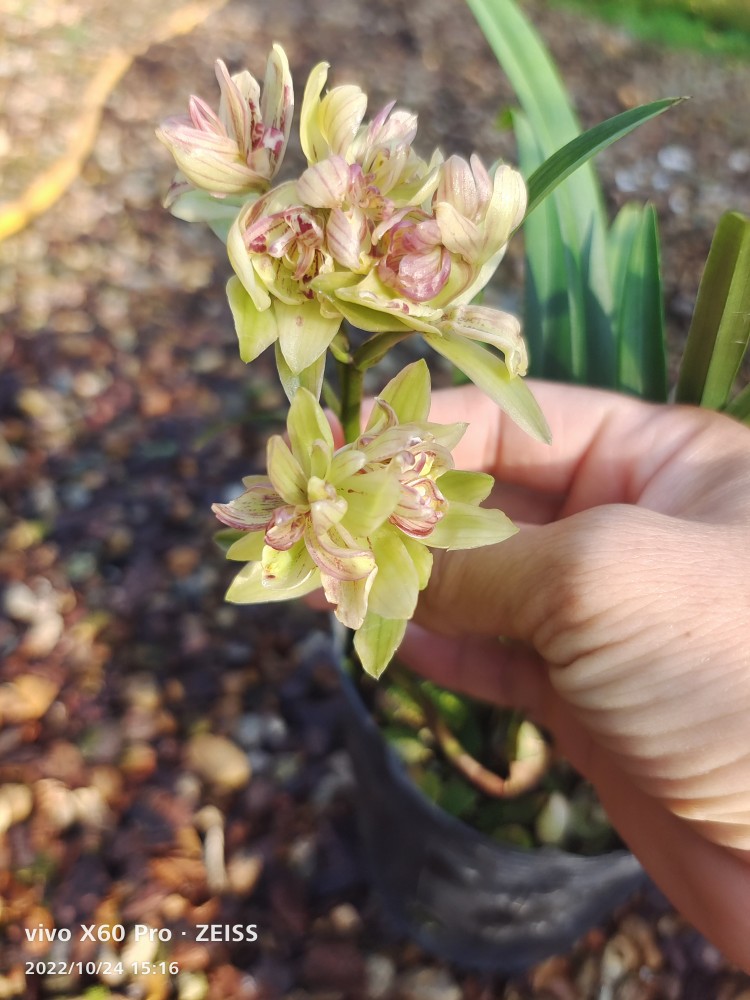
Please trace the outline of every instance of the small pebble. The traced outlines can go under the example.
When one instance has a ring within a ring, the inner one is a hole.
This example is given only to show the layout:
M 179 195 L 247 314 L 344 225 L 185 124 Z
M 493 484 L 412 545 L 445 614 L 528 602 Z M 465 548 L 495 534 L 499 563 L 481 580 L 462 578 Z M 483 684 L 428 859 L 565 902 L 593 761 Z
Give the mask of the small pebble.
M 159 942 L 156 935 L 142 934 L 136 939 L 134 929 L 128 937 L 121 953 L 121 960 L 125 966 L 140 963 L 148 963 L 152 961 L 159 947 Z
M 170 548 L 166 554 L 167 566 L 171 574 L 179 579 L 183 579 L 189 576 L 194 570 L 198 564 L 200 553 L 198 549 L 194 547 L 186 545 L 181 545 Z
M 0 685 L 0 724 L 17 724 L 43 718 L 59 692 L 59 685 L 44 676 L 36 674 L 26 674 L 18 677 L 13 681 Z
M 6 614 L 17 621 L 27 623 L 33 622 L 39 614 L 40 602 L 38 595 L 25 583 L 15 581 L 7 585 L 4 595 L 3 606 Z
M 4 834 L 14 824 L 25 821 L 31 813 L 33 805 L 33 795 L 31 789 L 26 785 L 18 783 L 8 783 L 0 787 L 0 835 Z
M 329 914 L 330 926 L 337 932 L 344 935 L 353 935 L 360 931 L 362 927 L 362 921 L 359 913 L 355 907 L 349 903 L 341 903 L 332 909 Z
M 177 994 L 178 1000 L 204 1000 L 208 995 L 209 985 L 205 975 L 200 972 L 193 972 L 183 971 L 178 974 L 177 979 Z
M 750 172 L 750 150 L 741 149 L 734 150 L 727 156 L 727 164 L 730 170 L 738 174 Z
M 694 169 L 695 159 L 691 151 L 685 147 L 676 144 L 664 147 L 660 149 L 657 155 L 658 162 L 664 169 L 678 173 L 686 173 L 690 172 Z
M 237 895 L 245 897 L 250 896 L 257 885 L 263 870 L 264 865 L 262 857 L 258 855 L 240 853 L 233 856 L 227 865 L 226 872 L 228 888 Z
M 25 634 L 21 644 L 21 651 L 30 658 L 37 659 L 42 659 L 48 656 L 57 645 L 64 631 L 64 623 L 62 617 L 56 612 L 50 612 L 43 618 L 37 619 L 30 627 Z
M 251 768 L 246 754 L 234 743 L 222 736 L 208 733 L 198 733 L 190 739 L 186 751 L 186 759 L 188 766 L 207 783 L 222 791 L 234 791 L 243 787 L 249 782 L 251 775 Z
M 394 963 L 389 957 L 379 954 L 368 955 L 365 961 L 365 974 L 366 994 L 369 1000 L 382 1000 L 391 993 L 396 976 L 396 968 Z
M 67 830 L 78 818 L 77 804 L 71 791 L 59 780 L 52 778 L 44 778 L 34 783 L 33 789 L 39 811 L 53 828 L 59 831 Z
M 427 968 L 410 970 L 398 977 L 398 994 L 401 1000 L 461 1000 L 462 990 L 453 977 L 444 969 Z
M 607 984 L 612 984 L 631 971 L 637 970 L 641 964 L 640 950 L 630 937 L 618 932 L 607 942 L 602 956 L 601 971 L 602 983 Z

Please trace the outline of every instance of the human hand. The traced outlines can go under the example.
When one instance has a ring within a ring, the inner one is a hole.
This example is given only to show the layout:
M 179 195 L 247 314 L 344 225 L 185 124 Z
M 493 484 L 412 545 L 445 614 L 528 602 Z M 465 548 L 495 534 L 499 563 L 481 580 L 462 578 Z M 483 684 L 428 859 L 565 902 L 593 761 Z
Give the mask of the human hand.
M 436 555 L 435 567 L 399 656 L 430 680 L 488 701 L 521 708 L 552 733 L 561 752 L 594 784 L 615 827 L 675 905 L 745 971 L 750 971 L 750 601 L 750 431 L 729 419 L 694 408 L 657 406 L 595 390 L 540 383 L 533 387 L 554 434 L 551 447 L 532 441 L 472 387 L 433 394 L 432 420 L 468 420 L 469 431 L 454 453 L 458 467 L 491 472 L 499 482 L 492 499 L 522 527 L 518 535 L 494 547 Z

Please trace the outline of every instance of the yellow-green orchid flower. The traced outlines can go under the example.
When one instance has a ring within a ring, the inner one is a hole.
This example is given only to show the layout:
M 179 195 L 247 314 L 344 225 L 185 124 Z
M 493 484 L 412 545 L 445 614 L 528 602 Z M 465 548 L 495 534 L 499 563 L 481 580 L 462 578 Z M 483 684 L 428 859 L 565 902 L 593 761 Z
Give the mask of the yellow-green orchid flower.
M 231 77 L 223 61 L 216 60 L 216 75 L 222 92 L 218 114 L 201 98 L 192 95 L 189 104 L 189 115 L 168 118 L 157 131 L 157 136 L 171 151 L 185 183 L 176 183 L 167 200 L 171 203 L 180 194 L 193 186 L 214 196 L 227 196 L 255 194 L 266 190 L 281 166 L 290 132 L 293 108 L 293 86 L 287 58 L 281 46 L 274 45 L 268 59 L 263 92 L 254 77 L 247 70 Z
M 395 102 L 388 103 L 368 124 L 363 124 L 368 98 L 358 86 L 348 85 L 336 87 L 321 97 L 327 78 L 329 65 L 321 62 L 311 72 L 305 89 L 300 118 L 300 138 L 303 151 L 311 167 L 333 157 L 339 157 L 349 164 L 359 166 L 367 182 L 396 207 L 420 204 L 432 195 L 438 180 L 437 169 L 443 158 L 438 151 L 428 164 L 414 152 L 412 145 L 417 133 L 417 115 L 405 110 L 394 110 Z
M 431 380 L 424 360 L 408 366 L 385 387 L 360 438 L 335 451 L 332 431 L 319 404 L 307 390 L 299 388 L 292 403 L 287 424 L 289 445 L 277 435 L 268 444 L 268 475 L 247 477 L 245 494 L 227 504 L 214 504 L 214 512 L 223 523 L 244 533 L 229 549 L 228 558 L 247 562 L 228 590 L 227 599 L 238 604 L 277 601 L 302 596 L 321 586 L 339 621 L 356 630 L 355 646 L 365 669 L 377 677 L 392 657 L 415 610 L 418 594 L 427 585 L 433 561 L 429 548 L 469 548 L 503 541 L 517 530 L 501 511 L 479 507 L 493 485 L 491 476 L 455 471 L 450 452 L 465 431 L 465 424 L 439 425 L 428 422 Z

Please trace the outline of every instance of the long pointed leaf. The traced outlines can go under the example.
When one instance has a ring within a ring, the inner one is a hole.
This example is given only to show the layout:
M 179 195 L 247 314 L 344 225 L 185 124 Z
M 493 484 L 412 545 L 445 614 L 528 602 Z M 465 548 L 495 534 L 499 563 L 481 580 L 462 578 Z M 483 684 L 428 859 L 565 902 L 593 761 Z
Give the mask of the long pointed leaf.
M 623 112 L 595 126 L 572 140 L 548 158 L 528 179 L 528 201 L 526 217 L 565 179 L 594 156 L 647 121 L 659 115 L 685 98 L 679 97 L 664 99 Z
M 576 381 L 612 386 L 615 376 L 614 340 L 611 322 L 612 297 L 606 259 L 606 221 L 601 190 L 591 166 L 588 162 L 559 185 L 553 196 L 565 249 L 564 255 L 568 287 L 568 304 L 571 309 L 571 352 L 575 365 L 570 377 Z M 517 95 L 538 144 L 540 161 L 533 164 L 534 169 L 580 133 L 581 129 L 564 87 L 541 39 L 512 0 L 467 0 Z
M 750 424 L 750 385 L 748 385 L 730 402 L 726 408 L 725 412 L 743 422 Z
M 624 207 L 610 232 L 610 255 L 615 293 L 615 325 L 618 344 L 618 388 L 650 400 L 664 402 L 667 397 L 667 381 L 663 303 L 657 218 L 653 205 Z
M 720 220 L 713 240 L 700 286 L 694 314 L 680 370 L 676 397 L 679 402 L 696 403 L 715 409 L 722 409 L 729 399 L 736 377 L 750 341 L 750 219 L 737 212 L 725 214 Z
M 582 337 L 573 337 L 572 318 L 575 314 L 575 300 L 571 304 L 565 250 L 558 214 L 553 198 L 542 205 L 532 218 L 527 218 L 523 225 L 526 261 L 524 291 L 524 335 L 528 343 L 530 360 L 529 371 L 532 376 L 565 382 L 576 381 L 576 373 L 582 372 L 583 364 L 581 356 L 585 348 Z M 527 118 L 523 112 L 513 111 L 512 119 L 517 140 L 521 170 L 526 174 L 541 156 L 535 137 Z M 579 322 L 577 333 L 583 333 Z

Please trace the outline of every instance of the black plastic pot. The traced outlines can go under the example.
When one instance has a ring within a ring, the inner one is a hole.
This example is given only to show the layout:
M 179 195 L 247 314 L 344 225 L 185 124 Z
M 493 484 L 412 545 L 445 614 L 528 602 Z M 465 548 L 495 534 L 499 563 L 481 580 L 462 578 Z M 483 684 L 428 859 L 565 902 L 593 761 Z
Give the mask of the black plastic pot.
M 398 933 L 409 937 L 431 954 L 465 968 L 509 974 L 521 972 L 549 956 L 567 951 L 584 932 L 608 918 L 647 878 L 634 856 L 625 850 L 592 857 L 577 856 L 552 848 L 529 851 L 499 844 L 437 808 L 409 779 L 399 759 L 388 745 L 349 677 L 341 668 L 342 709 L 346 738 L 356 777 L 358 821 L 374 885 L 388 921 Z

